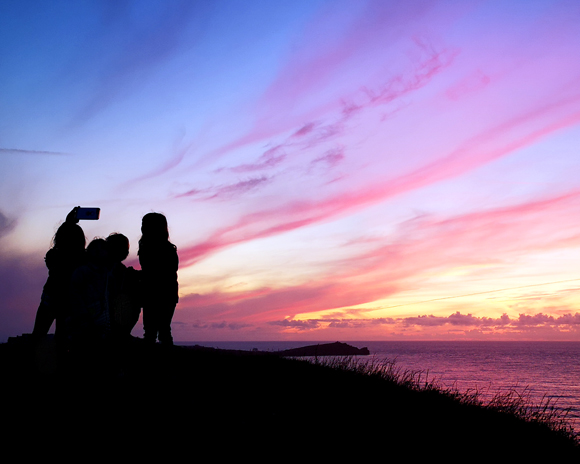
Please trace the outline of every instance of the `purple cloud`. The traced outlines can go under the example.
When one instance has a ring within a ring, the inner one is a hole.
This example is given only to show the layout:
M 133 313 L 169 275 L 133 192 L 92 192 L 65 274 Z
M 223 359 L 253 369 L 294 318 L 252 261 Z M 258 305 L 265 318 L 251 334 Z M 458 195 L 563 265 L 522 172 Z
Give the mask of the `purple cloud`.
M 241 173 L 275 168 L 277 166 L 285 160 L 287 155 L 283 151 L 283 145 L 278 145 L 263 153 L 263 155 L 254 163 L 250 163 L 244 164 L 227 169 L 232 172 Z M 218 172 L 224 170 L 221 167 Z
M 202 189 L 192 189 L 181 194 L 176 195 L 176 198 L 189 197 L 201 200 L 224 200 L 236 197 L 243 194 L 254 190 L 267 183 L 271 180 L 271 177 L 262 176 L 256 177 L 223 186 L 213 187 Z
M 323 155 L 314 159 L 311 163 L 311 166 L 321 165 L 325 165 L 331 168 L 336 166 L 343 161 L 345 157 L 343 147 L 339 148 L 336 148 L 328 151 Z
M 5 214 L 0 211 L 0 238 L 8 234 L 13 230 L 17 223 L 16 219 L 9 219 Z
M 305 330 L 310 329 L 317 329 L 323 326 L 327 326 L 331 328 L 361 328 L 382 325 L 401 325 L 407 327 L 442 327 L 448 325 L 458 327 L 475 327 L 492 329 L 528 329 L 541 327 L 562 328 L 580 325 L 580 313 L 569 313 L 556 317 L 540 313 L 533 315 L 519 314 L 518 318 L 510 318 L 506 313 L 498 318 L 478 317 L 468 314 L 463 314 L 458 311 L 446 317 L 430 315 L 424 315 L 396 318 L 338 318 L 298 320 L 288 319 L 270 322 L 271 325 L 275 325 Z

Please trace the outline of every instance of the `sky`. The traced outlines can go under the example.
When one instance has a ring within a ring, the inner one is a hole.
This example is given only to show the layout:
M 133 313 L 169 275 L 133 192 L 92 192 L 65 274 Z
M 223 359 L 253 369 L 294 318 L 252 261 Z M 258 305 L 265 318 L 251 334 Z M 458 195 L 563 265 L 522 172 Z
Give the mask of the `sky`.
M 180 299 L 172 324 L 175 341 L 363 340 L 580 340 L 580 3 L 574 0 L 463 1 L 316 0 L 0 1 L 0 341 L 31 331 L 47 271 L 43 259 L 55 232 L 73 206 L 101 207 L 101 219 L 80 223 L 89 241 L 119 231 L 131 240 L 131 252 L 126 264 L 139 269 L 137 255 L 141 216 L 152 211 L 165 213 L 179 256 Z M 143 336 L 140 322 L 132 335 Z

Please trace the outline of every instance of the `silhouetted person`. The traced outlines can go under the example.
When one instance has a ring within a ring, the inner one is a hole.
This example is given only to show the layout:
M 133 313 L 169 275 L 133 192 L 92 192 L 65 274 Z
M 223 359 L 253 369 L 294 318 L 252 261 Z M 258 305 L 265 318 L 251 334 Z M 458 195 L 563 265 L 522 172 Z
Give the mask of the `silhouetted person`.
M 46 336 L 53 322 L 56 321 L 55 334 L 58 343 L 66 338 L 64 322 L 69 313 L 69 285 L 73 271 L 83 264 L 85 260 L 85 250 L 86 240 L 83 230 L 77 223 L 76 212 L 79 207 L 75 207 L 67 216 L 66 220 L 57 230 L 52 240 L 52 246 L 45 255 L 45 262 L 48 269 L 48 277 L 43 289 L 41 300 L 36 316 L 32 335 L 37 339 Z
M 86 347 L 109 338 L 111 333 L 111 327 L 107 297 L 108 271 L 108 247 L 106 241 L 101 238 L 95 238 L 89 244 L 86 250 L 87 262 L 75 270 L 71 276 L 70 297 L 71 310 L 67 323 L 73 348 Z
M 137 322 L 141 311 L 140 278 L 140 272 L 131 267 L 126 267 L 122 262 L 129 255 L 129 240 L 124 234 L 114 233 L 107 236 L 108 254 L 109 262 L 108 301 L 110 314 L 112 333 L 116 339 L 123 339 L 129 337 L 133 328 Z
M 158 337 L 162 344 L 172 345 L 173 341 L 171 333 L 171 322 L 178 299 L 178 283 L 177 279 L 178 261 L 176 246 L 170 242 L 167 221 L 165 216 L 159 213 L 147 213 L 142 220 L 142 236 L 139 242 L 139 249 L 138 254 L 142 272 L 143 315 L 144 339 L 149 342 L 155 343 Z

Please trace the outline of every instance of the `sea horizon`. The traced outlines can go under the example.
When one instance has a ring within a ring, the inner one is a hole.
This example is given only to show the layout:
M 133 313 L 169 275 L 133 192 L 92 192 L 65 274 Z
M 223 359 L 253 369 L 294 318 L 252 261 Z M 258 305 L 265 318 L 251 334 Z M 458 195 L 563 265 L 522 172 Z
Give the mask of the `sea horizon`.
M 196 345 L 227 349 L 243 349 L 248 346 L 253 344 L 260 345 L 301 346 L 305 346 L 338 342 L 345 343 L 360 348 L 365 347 L 361 344 L 386 344 L 391 343 L 402 344 L 406 343 L 445 344 L 543 344 L 576 344 L 580 345 L 580 341 L 572 340 L 342 340 L 331 339 L 327 340 L 210 340 L 174 341 L 175 344 L 181 346 L 192 346 Z M 237 345 L 240 348 L 230 348 Z

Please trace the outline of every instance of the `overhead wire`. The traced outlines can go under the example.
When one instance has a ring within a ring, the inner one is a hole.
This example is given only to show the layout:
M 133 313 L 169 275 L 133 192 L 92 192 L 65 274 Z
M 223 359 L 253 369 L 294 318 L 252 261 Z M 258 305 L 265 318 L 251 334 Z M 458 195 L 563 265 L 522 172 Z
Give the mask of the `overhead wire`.
M 533 287 L 577 281 L 580 281 L 580 277 L 575 279 L 572 279 L 557 281 L 535 284 L 506 288 L 472 293 L 468 294 L 451 296 L 437 298 L 426 300 L 395 305 L 377 308 L 378 309 L 388 309 L 418 304 L 422 304 L 432 302 L 450 299 L 460 298 L 480 295 L 505 291 L 514 290 Z

